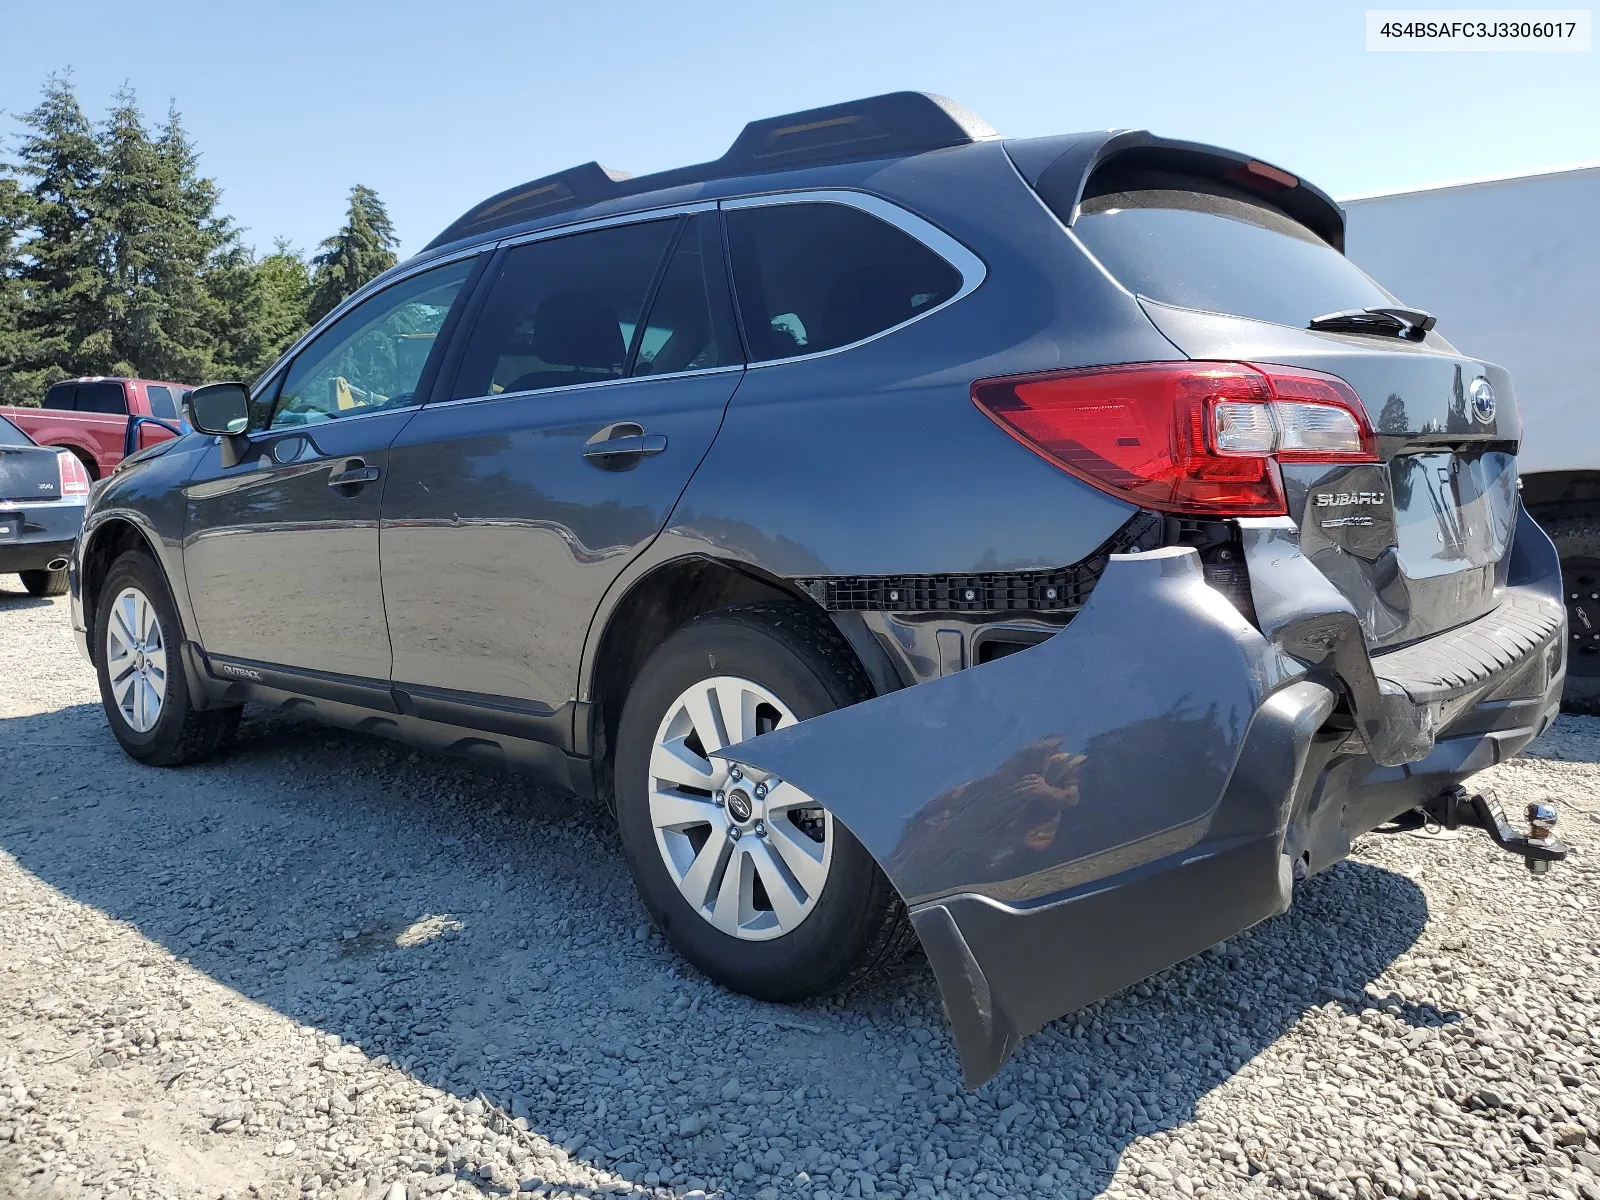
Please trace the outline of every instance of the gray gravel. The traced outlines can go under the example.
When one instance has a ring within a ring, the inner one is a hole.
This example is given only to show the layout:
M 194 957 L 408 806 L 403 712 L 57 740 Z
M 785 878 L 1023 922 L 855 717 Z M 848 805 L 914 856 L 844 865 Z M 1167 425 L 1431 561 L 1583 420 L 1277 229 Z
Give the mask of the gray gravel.
M 607 822 L 562 796 L 389 744 L 270 715 L 250 714 L 225 760 L 171 773 L 139 768 L 121 755 L 104 727 L 91 674 L 73 649 L 63 604 L 0 593 L 0 1197 L 333 1197 L 374 1200 L 489 1194 L 777 1197 L 1232 1196 L 1600 1197 L 1600 963 L 1595 846 L 1600 840 L 1600 720 L 1565 718 L 1525 759 L 1490 773 L 1509 807 L 1556 795 L 1576 857 L 1537 882 L 1479 836 L 1365 838 L 1353 859 L 1305 885 L 1292 912 L 1042 1032 L 986 1087 L 964 1093 L 931 976 L 921 961 L 846 999 L 790 1009 L 754 1003 L 698 979 L 647 925 Z

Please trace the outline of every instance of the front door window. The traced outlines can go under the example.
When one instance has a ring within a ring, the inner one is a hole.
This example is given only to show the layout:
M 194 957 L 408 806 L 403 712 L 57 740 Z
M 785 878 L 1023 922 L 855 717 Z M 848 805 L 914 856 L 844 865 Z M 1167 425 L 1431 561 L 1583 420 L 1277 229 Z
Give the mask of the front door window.
M 415 391 L 452 304 L 473 269 L 473 259 L 464 259 L 401 281 L 360 304 L 329 326 L 297 355 L 272 406 L 267 426 L 272 429 L 313 424 L 389 409 L 407 407 L 418 402 Z

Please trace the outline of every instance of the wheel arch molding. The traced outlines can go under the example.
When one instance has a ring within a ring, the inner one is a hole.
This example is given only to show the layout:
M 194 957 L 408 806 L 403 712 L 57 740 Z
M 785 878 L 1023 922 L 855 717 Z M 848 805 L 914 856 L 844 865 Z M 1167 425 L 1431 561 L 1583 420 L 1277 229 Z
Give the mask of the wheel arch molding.
M 589 627 L 581 662 L 574 749 L 602 760 L 614 742 L 622 702 L 645 659 L 673 633 L 697 617 L 721 609 L 766 601 L 792 603 L 814 612 L 823 621 L 830 618 L 814 598 L 793 581 L 771 573 L 745 560 L 708 553 L 703 548 L 652 555 L 648 552 L 628 568 L 609 589 Z M 859 663 L 870 679 L 881 676 L 866 663 Z M 864 647 L 849 638 L 858 660 Z

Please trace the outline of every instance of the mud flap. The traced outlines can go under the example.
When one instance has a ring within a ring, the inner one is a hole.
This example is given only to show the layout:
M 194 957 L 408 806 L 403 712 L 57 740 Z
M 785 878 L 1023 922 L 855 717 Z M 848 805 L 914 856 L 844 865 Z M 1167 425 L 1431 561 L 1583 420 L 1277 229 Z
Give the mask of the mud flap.
M 1194 550 L 1170 548 L 1113 558 L 1086 606 L 1063 632 L 1036 647 L 729 747 L 717 755 L 777 776 L 822 802 L 867 847 L 903 897 L 938 978 L 969 1087 L 994 1075 L 1021 1037 L 1063 1013 L 1138 980 L 1285 906 L 1289 879 L 1280 852 L 1288 804 L 1306 744 L 1333 702 L 1326 688 L 1296 679 L 1300 667 L 1276 652 L 1221 595 L 1207 586 Z M 1266 741 L 1242 775 L 1263 777 L 1234 781 L 1246 739 Z M 1266 697 L 1282 687 L 1283 712 L 1255 721 Z M 1224 806 L 1224 796 L 1243 789 L 1244 801 Z

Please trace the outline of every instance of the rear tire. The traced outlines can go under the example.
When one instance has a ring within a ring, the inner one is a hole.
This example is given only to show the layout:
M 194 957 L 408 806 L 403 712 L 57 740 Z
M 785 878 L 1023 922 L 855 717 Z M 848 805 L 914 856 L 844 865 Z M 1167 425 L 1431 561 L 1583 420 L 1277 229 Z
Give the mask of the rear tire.
M 1562 707 L 1569 712 L 1600 715 L 1600 524 L 1600 516 L 1580 515 L 1554 519 L 1544 526 L 1555 545 L 1561 562 L 1563 593 L 1567 606 L 1569 625 L 1567 674 Z
M 788 783 L 776 784 L 754 818 L 743 806 L 763 776 L 752 771 L 736 804 L 737 781 L 709 783 L 700 791 L 658 785 L 653 757 L 676 736 L 698 762 L 720 771 L 695 734 L 686 739 L 678 726 L 686 697 L 702 696 L 710 680 L 778 702 L 758 706 L 784 725 L 866 699 L 872 691 L 844 641 L 827 621 L 794 605 L 758 604 L 704 615 L 670 637 L 647 661 L 626 698 L 617 739 L 614 779 L 618 824 L 636 885 L 652 917 L 678 951 L 716 982 L 759 999 L 788 1003 L 839 990 L 901 956 L 912 938 L 903 904 L 869 853 L 843 825 Z M 798 831 L 813 842 L 805 850 L 817 852 L 816 875 L 794 874 L 795 891 L 780 904 L 767 889 L 768 875 Z M 709 900 L 692 904 L 691 867 L 707 845 L 721 846 L 725 867 L 712 880 Z M 663 791 L 712 822 L 677 834 L 664 822 Z M 747 864 L 743 894 L 731 924 L 721 910 L 725 894 L 715 879 L 738 880 L 730 864 Z M 723 842 L 740 812 L 743 838 Z M 741 718 L 723 706 L 728 730 Z M 725 790 L 726 804 L 711 805 L 716 789 Z
M 145 552 L 129 551 L 114 561 L 105 578 L 94 613 L 93 645 L 102 701 L 111 730 L 126 753 L 140 762 L 155 766 L 176 766 L 198 761 L 213 755 L 236 730 L 242 710 L 238 707 L 198 710 L 193 704 L 182 662 L 182 628 L 160 567 Z
M 65 594 L 68 589 L 68 572 L 66 568 L 54 571 L 43 568 L 19 572 L 23 586 L 28 594 L 38 597 L 52 597 Z

